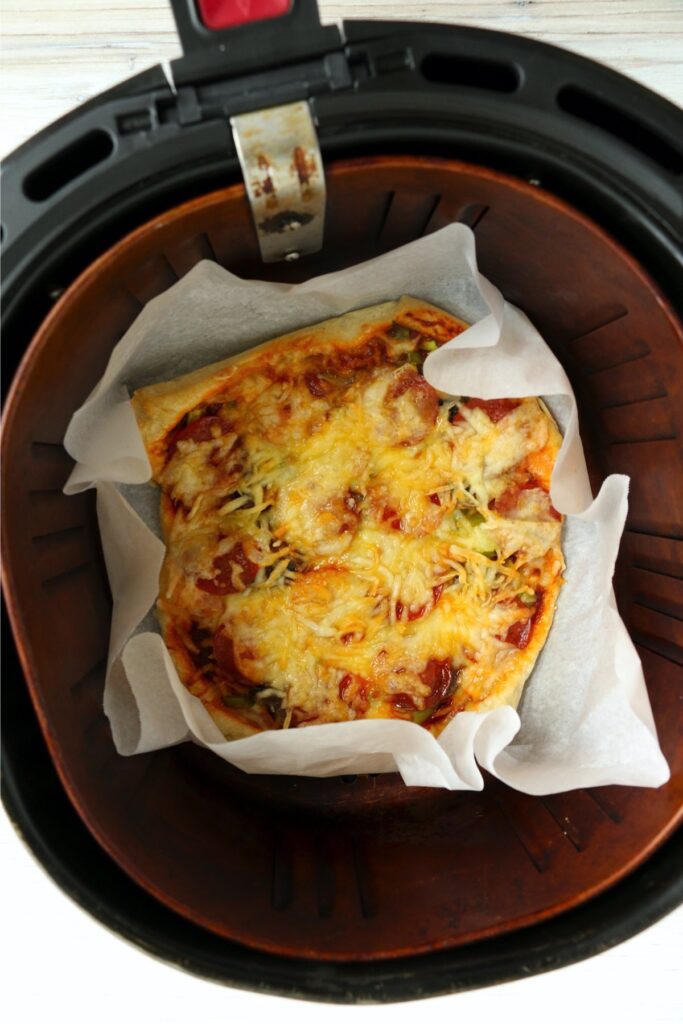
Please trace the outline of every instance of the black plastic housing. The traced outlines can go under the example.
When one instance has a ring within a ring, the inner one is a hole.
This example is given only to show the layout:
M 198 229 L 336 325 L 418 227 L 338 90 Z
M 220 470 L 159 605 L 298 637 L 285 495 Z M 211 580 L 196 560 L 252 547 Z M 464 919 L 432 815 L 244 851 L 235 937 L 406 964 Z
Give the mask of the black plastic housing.
M 578 908 L 538 925 L 448 951 L 370 963 L 320 962 L 274 956 L 233 943 L 195 925 L 163 906 L 138 886 L 107 856 L 82 823 L 62 788 L 40 732 L 7 630 L 5 678 L 2 693 L 3 742 L 2 759 L 2 800 L 13 823 L 33 853 L 54 880 L 73 900 L 100 922 L 141 949 L 199 977 L 265 993 L 337 1003 L 382 1003 L 436 996 L 518 979 L 562 967 L 609 949 L 656 922 L 683 901 L 683 833 L 679 830 L 656 854 L 624 881 Z
M 194 0 L 174 0 L 173 6 L 186 55 L 173 65 L 173 89 L 159 67 L 146 71 L 75 110 L 12 153 L 3 166 L 3 355 L 6 383 L 56 297 L 101 253 L 128 231 L 175 203 L 240 179 L 229 123 L 231 114 L 306 98 L 312 103 L 324 160 L 377 153 L 427 153 L 478 162 L 539 183 L 589 215 L 629 249 L 648 269 L 676 308 L 683 313 L 683 116 L 672 104 L 612 71 L 557 48 L 497 32 L 409 22 L 345 22 L 342 30 L 320 26 L 313 0 L 295 4 L 285 34 L 279 20 L 208 35 L 194 20 Z M 9 815 L 38 859 L 67 893 L 99 920 L 144 949 L 201 976 L 268 992 L 339 1002 L 400 1000 L 463 990 L 552 969 L 604 950 L 652 923 L 683 900 L 683 835 L 674 836 L 640 869 L 600 897 L 540 925 L 460 949 L 378 964 L 315 963 L 271 956 L 231 944 L 173 914 L 135 885 L 96 844 L 66 798 L 42 739 L 8 629 L 3 692 L 3 796 Z

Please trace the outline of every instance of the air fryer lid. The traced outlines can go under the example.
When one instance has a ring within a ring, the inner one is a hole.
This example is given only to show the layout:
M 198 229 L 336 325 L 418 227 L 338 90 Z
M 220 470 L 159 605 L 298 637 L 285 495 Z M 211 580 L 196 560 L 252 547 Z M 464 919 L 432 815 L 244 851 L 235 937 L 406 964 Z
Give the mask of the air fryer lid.
M 386 958 L 444 948 L 499 933 L 495 977 L 508 977 L 516 927 L 573 906 L 628 872 L 670 833 L 680 812 L 680 752 L 675 744 L 676 686 L 681 674 L 680 595 L 682 519 L 680 327 L 657 283 L 591 222 L 538 188 L 478 166 L 417 156 L 368 159 L 367 149 L 450 152 L 469 143 L 483 160 L 568 189 L 576 205 L 629 215 L 621 227 L 662 285 L 676 278 L 674 218 L 662 218 L 662 204 L 674 203 L 680 173 L 596 130 L 588 150 L 571 130 L 559 165 L 557 136 L 570 115 L 551 112 L 510 77 L 484 74 L 478 57 L 475 79 L 462 83 L 475 38 L 486 63 L 509 66 L 519 84 L 521 61 L 531 45 L 530 81 L 539 61 L 559 79 L 567 73 L 619 77 L 545 48 L 487 34 L 368 24 L 344 27 L 349 45 L 321 38 L 305 73 L 296 55 L 258 75 L 217 73 L 220 54 L 209 53 L 203 75 L 183 60 L 176 69 L 179 99 L 135 83 L 61 123 L 52 136 L 57 164 L 44 161 L 47 133 L 18 152 L 8 166 L 25 199 L 7 236 L 9 337 L 17 348 L 45 302 L 83 265 L 87 272 L 47 316 L 22 367 L 8 407 L 5 431 L 5 540 L 8 601 L 27 680 L 62 780 L 93 833 L 135 879 L 183 915 L 252 947 L 293 957 L 382 960 L 383 997 L 423 992 L 417 973 L 408 993 Z M 67 499 L 60 492 L 70 468 L 60 444 L 68 419 L 99 376 L 111 348 L 145 303 L 207 254 L 241 274 L 264 276 L 242 186 L 206 195 L 216 169 L 231 172 L 225 113 L 239 111 L 247 84 L 266 83 L 269 72 L 291 78 L 283 92 L 274 85 L 268 103 L 310 93 L 328 176 L 326 240 L 322 254 L 270 268 L 270 276 L 289 280 L 358 261 L 458 218 L 475 227 L 482 270 L 531 316 L 561 357 L 574 381 L 595 478 L 617 467 L 633 474 L 630 528 L 619 565 L 618 598 L 641 652 L 664 749 L 673 769 L 673 782 L 655 793 L 619 788 L 534 801 L 491 784 L 482 796 L 408 792 L 390 779 L 298 780 L 242 776 L 191 745 L 127 760 L 116 757 L 100 705 L 110 608 L 90 495 Z M 94 113 L 115 148 L 42 199 L 34 186 L 73 164 L 62 132 L 81 132 Z M 445 60 L 452 80 L 429 81 L 422 72 L 437 41 L 440 53 L 461 51 L 461 61 Z M 14 804 L 40 821 L 41 791 L 16 800 Z M 131 131 L 122 109 L 133 102 L 151 118 Z M 665 139 L 674 114 L 661 100 L 662 118 L 651 131 Z M 123 228 L 162 208 L 163 214 L 127 238 Z M 22 748 L 8 744 L 10 778 L 22 764 Z M 204 973 L 217 973 L 182 924 Z M 433 989 L 458 987 L 435 968 Z M 172 198 L 195 193 L 201 198 L 169 210 Z M 236 978 L 236 961 L 228 952 L 223 977 Z M 612 147 L 621 155 L 613 167 L 599 155 Z M 143 893 L 127 923 L 146 913 Z M 87 643 L 69 645 L 87 621 Z M 397 66 L 385 53 L 412 54 Z M 294 966 L 287 985 L 304 985 Z M 89 263 L 115 237 L 120 244 Z M 548 133 L 531 129 L 534 113 Z M 132 185 L 143 164 L 150 172 Z

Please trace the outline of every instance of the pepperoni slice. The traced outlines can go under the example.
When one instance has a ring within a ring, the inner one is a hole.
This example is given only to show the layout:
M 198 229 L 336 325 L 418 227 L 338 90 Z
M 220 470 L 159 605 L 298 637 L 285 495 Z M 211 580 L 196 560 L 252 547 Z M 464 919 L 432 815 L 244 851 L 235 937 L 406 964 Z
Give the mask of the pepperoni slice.
M 521 404 L 521 400 L 508 398 L 485 400 L 477 398 L 471 398 L 465 403 L 468 409 L 480 408 L 487 414 L 490 420 L 494 423 L 498 422 Z
M 394 400 L 406 395 L 415 407 L 422 420 L 431 426 L 436 422 L 439 406 L 438 394 L 429 384 L 424 377 L 411 367 L 406 367 L 392 383 L 387 392 L 387 400 Z
M 397 510 L 390 506 L 385 506 L 382 511 L 381 516 L 381 522 L 387 522 L 391 528 L 400 531 L 402 528 L 402 522 Z
M 514 484 L 509 487 L 497 498 L 489 502 L 489 507 L 502 516 L 506 516 L 510 512 L 518 506 L 521 491 L 525 489 L 524 485 Z
M 453 680 L 453 671 L 451 662 L 447 660 L 430 659 L 420 676 L 422 680 L 430 689 L 431 695 L 427 702 L 429 706 L 436 707 L 444 700 L 450 691 Z
M 363 677 L 352 673 L 346 673 L 340 681 L 338 689 L 340 699 L 350 707 L 358 714 L 365 714 L 368 708 L 369 700 L 369 692 L 370 682 Z
M 529 642 L 532 632 L 533 618 L 531 617 L 525 620 L 518 620 L 509 627 L 505 635 L 505 642 L 513 645 L 520 649 L 525 649 Z
M 527 479 L 510 485 L 500 496 L 489 503 L 489 507 L 500 515 L 513 518 L 515 512 L 520 505 L 523 492 L 528 491 L 540 491 L 544 496 L 544 506 L 537 513 L 542 520 L 554 519 L 559 521 L 563 517 L 552 505 L 549 494 L 534 477 L 528 477 Z
M 244 688 L 248 689 L 262 684 L 247 677 L 238 667 L 236 657 L 235 646 L 232 638 L 226 631 L 222 624 L 213 636 L 213 659 L 215 663 L 228 677 L 231 689 L 237 689 L 238 695 L 244 693 Z M 240 658 L 246 660 L 254 660 L 253 653 L 250 649 L 245 647 L 240 649 L 239 654 Z
M 415 609 L 408 609 L 407 617 L 407 621 L 415 621 L 423 617 L 426 611 L 427 607 L 425 604 Z M 397 601 L 395 608 L 396 619 L 401 620 L 404 616 L 405 606 L 402 601 Z
M 449 660 L 430 659 L 420 677 L 430 690 L 422 709 L 418 708 L 413 696 L 407 693 L 396 693 L 389 699 L 394 710 L 400 713 L 410 713 L 419 724 L 426 724 L 441 707 L 453 690 L 457 675 Z
M 297 727 L 304 724 L 318 720 L 318 715 L 312 712 L 308 712 L 296 705 L 292 710 L 291 723 L 292 727 Z
M 367 340 L 364 344 L 352 349 L 340 348 L 328 357 L 324 365 L 328 371 L 347 378 L 358 371 L 381 365 L 386 361 L 386 343 L 381 337 L 375 336 Z
M 391 703 L 394 709 L 401 712 L 413 712 L 418 709 L 412 696 L 406 693 L 399 693 L 392 696 Z
M 423 617 L 427 609 L 428 605 L 423 605 L 415 609 L 408 609 L 407 621 L 415 621 Z M 436 605 L 440 598 L 444 588 L 444 584 L 440 584 L 432 588 L 432 610 Z M 400 600 L 396 602 L 395 609 L 396 620 L 401 620 L 404 618 L 405 606 Z
M 537 595 L 537 600 L 530 616 L 526 619 L 518 620 L 509 627 L 504 637 L 504 642 L 511 644 L 522 650 L 527 647 L 531 638 L 534 626 L 543 605 L 543 595 L 540 591 Z
M 217 415 L 205 415 L 181 427 L 176 429 L 169 434 L 168 441 L 168 453 L 169 457 L 173 455 L 179 442 L 190 440 L 199 443 L 211 440 L 217 432 L 224 435 L 230 428 L 228 424 Z
M 211 579 L 197 579 L 196 586 L 201 590 L 214 595 L 225 595 L 238 592 L 238 588 L 233 584 L 233 566 L 237 564 L 240 568 L 239 576 L 244 588 L 253 583 L 258 572 L 258 566 L 248 558 L 240 540 L 226 554 L 216 557 L 213 564 L 218 573 Z

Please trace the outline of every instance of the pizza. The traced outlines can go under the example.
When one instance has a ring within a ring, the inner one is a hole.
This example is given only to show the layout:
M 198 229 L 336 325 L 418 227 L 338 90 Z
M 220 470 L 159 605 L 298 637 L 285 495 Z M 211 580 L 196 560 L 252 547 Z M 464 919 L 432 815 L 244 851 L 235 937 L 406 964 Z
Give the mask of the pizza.
M 561 545 L 562 516 L 552 506 L 548 486 L 562 436 L 540 398 L 486 400 L 439 395 L 420 373 L 427 354 L 465 330 L 466 324 L 423 301 L 405 297 L 300 330 L 174 380 L 138 390 L 131 401 L 161 496 L 161 523 L 166 548 L 156 609 L 163 636 L 184 686 L 201 700 L 227 739 L 245 737 L 262 731 L 374 718 L 416 722 L 436 735 L 461 711 L 484 711 L 502 704 L 515 705 L 549 632 L 564 567 Z

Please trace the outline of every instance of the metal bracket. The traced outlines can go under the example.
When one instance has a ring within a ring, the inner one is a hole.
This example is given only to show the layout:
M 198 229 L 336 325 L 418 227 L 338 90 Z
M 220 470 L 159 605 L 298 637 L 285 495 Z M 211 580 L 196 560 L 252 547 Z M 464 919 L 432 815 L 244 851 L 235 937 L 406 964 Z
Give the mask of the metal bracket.
M 256 229 L 263 262 L 268 263 L 282 260 L 293 261 L 303 255 L 319 251 L 322 247 L 326 196 L 324 170 L 316 131 L 308 102 L 302 101 L 239 115 L 229 118 Z

